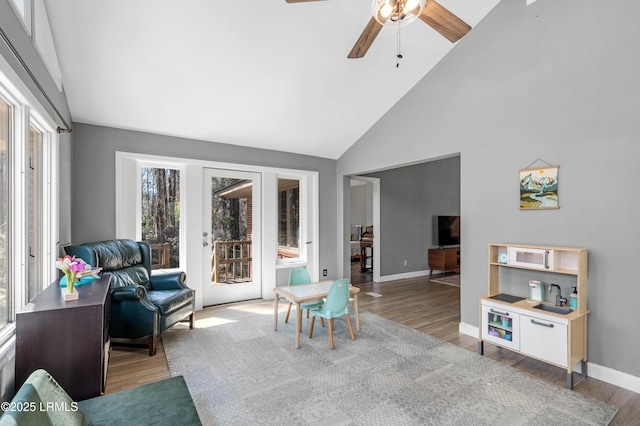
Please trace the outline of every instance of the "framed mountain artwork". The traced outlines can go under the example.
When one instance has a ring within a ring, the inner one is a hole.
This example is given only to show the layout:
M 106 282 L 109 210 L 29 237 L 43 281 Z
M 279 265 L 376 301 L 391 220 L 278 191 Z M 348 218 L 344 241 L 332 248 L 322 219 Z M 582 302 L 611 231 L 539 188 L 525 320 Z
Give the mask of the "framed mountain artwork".
M 558 172 L 559 166 L 548 166 L 550 167 L 531 168 L 520 170 L 520 210 L 539 209 L 555 209 L 559 208 L 558 199 Z

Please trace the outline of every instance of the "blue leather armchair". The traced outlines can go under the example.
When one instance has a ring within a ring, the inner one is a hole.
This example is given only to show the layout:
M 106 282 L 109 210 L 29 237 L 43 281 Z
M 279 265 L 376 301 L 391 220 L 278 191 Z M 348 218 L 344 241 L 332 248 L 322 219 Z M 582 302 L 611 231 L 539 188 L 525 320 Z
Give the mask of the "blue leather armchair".
M 118 239 L 65 247 L 66 254 L 81 258 L 90 265 L 102 267 L 104 273 L 111 273 L 111 316 L 109 324 L 109 335 L 114 339 L 137 339 L 148 337 L 149 356 L 155 355 L 157 340 L 162 332 L 189 316 L 190 328 L 193 328 L 195 305 L 195 292 L 185 285 L 186 273 L 179 271 L 151 275 L 151 256 L 149 244 L 143 241 Z

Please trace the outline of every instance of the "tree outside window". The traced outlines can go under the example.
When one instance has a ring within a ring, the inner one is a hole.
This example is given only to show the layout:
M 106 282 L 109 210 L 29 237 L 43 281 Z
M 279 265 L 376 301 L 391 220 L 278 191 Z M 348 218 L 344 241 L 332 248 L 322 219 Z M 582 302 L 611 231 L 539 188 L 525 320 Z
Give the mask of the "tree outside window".
M 291 179 L 278 179 L 278 258 L 283 259 L 300 257 L 300 181 Z
M 141 199 L 142 215 L 142 240 L 148 242 L 152 247 L 152 265 L 164 268 L 179 268 L 180 192 L 180 174 L 179 170 L 163 168 L 141 167 L 141 181 L 142 195 Z M 168 243 L 169 253 L 168 259 L 164 259 L 162 248 Z

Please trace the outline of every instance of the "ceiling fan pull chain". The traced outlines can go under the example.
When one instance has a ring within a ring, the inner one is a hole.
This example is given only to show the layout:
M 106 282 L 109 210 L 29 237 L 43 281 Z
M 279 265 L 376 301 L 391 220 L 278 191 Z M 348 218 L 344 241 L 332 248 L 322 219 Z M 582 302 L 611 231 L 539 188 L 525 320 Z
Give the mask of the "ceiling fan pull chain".
M 398 21 L 397 34 L 397 59 L 396 68 L 398 68 L 400 59 L 403 57 L 401 53 L 401 36 L 400 34 L 401 30 L 400 21 Z

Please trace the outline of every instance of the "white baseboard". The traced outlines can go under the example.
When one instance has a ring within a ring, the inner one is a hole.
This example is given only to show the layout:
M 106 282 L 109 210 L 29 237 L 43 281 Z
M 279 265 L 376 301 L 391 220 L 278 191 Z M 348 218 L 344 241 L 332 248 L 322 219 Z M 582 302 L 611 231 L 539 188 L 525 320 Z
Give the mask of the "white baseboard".
M 588 376 L 629 390 L 640 394 L 640 377 L 635 376 L 593 363 L 588 362 Z
M 421 271 L 416 271 L 399 274 L 389 275 L 380 277 L 380 282 L 384 282 L 404 279 L 420 277 L 429 275 L 430 271 L 428 270 Z
M 459 333 L 467 335 L 476 338 L 478 338 L 479 334 L 479 327 L 475 326 L 463 322 L 459 322 Z
M 638 393 L 640 393 L 640 377 L 635 376 L 590 362 L 588 362 L 587 365 L 588 376 L 625 389 Z M 479 336 L 479 328 L 475 326 L 462 322 L 459 322 L 459 333 L 467 335 L 476 338 Z M 581 372 L 580 365 L 579 364 L 574 367 L 574 372 Z

